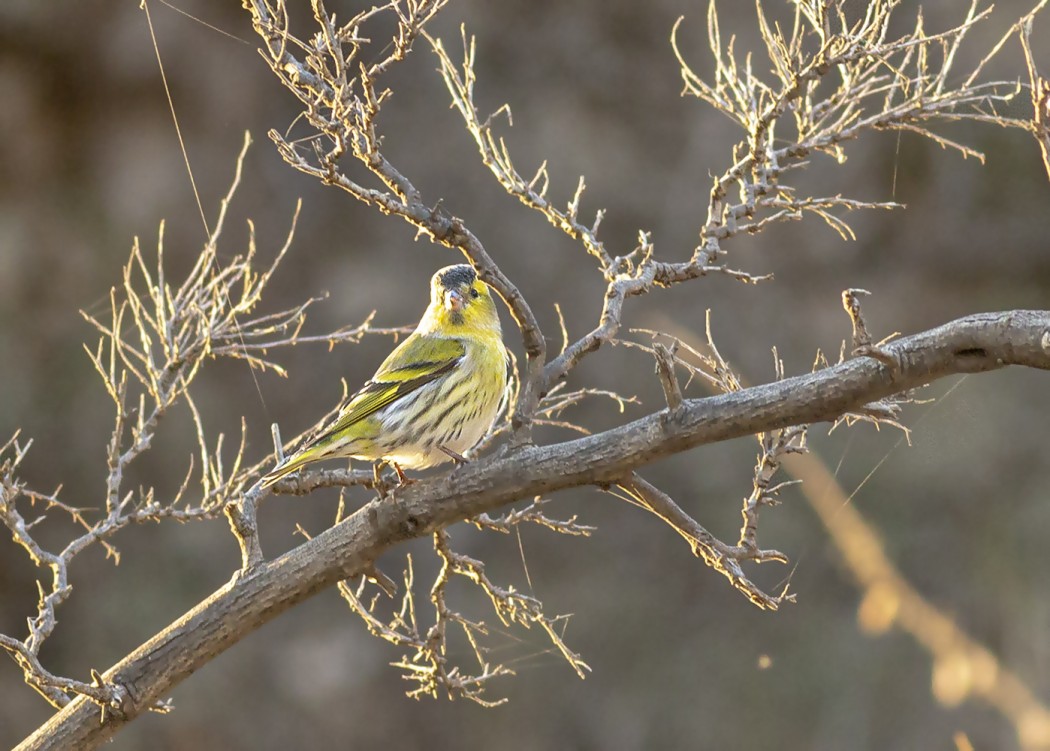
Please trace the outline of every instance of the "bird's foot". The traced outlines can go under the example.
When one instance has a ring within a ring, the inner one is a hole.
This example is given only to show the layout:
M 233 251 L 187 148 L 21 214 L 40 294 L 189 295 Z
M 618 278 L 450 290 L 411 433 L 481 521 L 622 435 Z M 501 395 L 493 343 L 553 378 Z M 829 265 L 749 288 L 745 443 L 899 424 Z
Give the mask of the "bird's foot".
M 384 460 L 380 460 L 373 465 L 373 488 L 377 493 L 381 500 L 388 498 L 390 494 L 401 483 L 395 484 L 390 480 L 383 477 L 382 474 L 383 468 L 391 463 Z
M 373 479 L 373 487 L 378 492 L 380 499 L 387 499 L 395 491 L 415 483 L 414 479 L 407 477 L 401 467 L 395 462 L 382 460 L 373 465 L 374 478 Z M 382 470 L 385 466 L 389 466 L 395 471 L 397 478 L 396 484 L 390 480 L 382 478 Z
M 395 462 L 391 462 L 392 465 L 398 477 L 398 488 L 407 486 L 417 482 L 414 479 L 407 477 L 401 467 Z

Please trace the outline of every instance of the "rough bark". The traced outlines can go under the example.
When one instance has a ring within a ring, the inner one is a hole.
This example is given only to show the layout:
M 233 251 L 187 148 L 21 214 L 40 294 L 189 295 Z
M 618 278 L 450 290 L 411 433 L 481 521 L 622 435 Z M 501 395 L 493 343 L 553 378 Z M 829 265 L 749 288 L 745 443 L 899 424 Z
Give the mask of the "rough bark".
M 380 553 L 399 543 L 515 501 L 571 487 L 612 483 L 648 462 L 698 446 L 798 424 L 833 420 L 872 401 L 954 374 L 984 372 L 1013 364 L 1050 370 L 1050 311 L 1014 311 L 970 316 L 890 344 L 880 349 L 878 359 L 861 356 L 816 372 L 720 396 L 683 401 L 677 410 L 657 412 L 604 433 L 548 446 L 531 446 L 496 454 L 402 489 L 389 499 L 370 502 L 348 519 L 278 558 L 264 562 L 237 577 L 108 670 L 103 678 L 125 687 L 128 696 L 119 710 L 108 710 L 100 722 L 100 707 L 81 695 L 19 745 L 19 749 L 88 749 L 97 747 L 204 664 L 271 619 L 315 593 L 365 569 Z

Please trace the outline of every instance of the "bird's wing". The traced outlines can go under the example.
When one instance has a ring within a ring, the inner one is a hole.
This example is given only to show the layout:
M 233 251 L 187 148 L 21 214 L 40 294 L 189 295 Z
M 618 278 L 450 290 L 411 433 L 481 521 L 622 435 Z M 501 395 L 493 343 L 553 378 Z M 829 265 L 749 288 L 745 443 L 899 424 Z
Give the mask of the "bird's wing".
M 308 441 L 298 452 L 275 468 L 261 480 L 263 489 L 269 487 L 285 476 L 305 465 L 323 458 L 327 447 L 345 431 L 355 424 L 456 368 L 462 361 L 466 353 L 466 346 L 461 340 L 427 335 L 412 334 L 396 348 L 391 353 L 381 365 L 372 379 L 353 395 L 342 409 L 337 420 Z
M 305 465 L 324 457 L 325 448 L 343 432 L 355 424 L 452 370 L 459 365 L 466 353 L 466 347 L 461 340 L 413 334 L 394 350 L 381 365 L 372 379 L 350 398 L 337 420 L 308 441 L 299 451 L 262 478 L 262 488 L 269 487 L 283 477 Z
M 461 362 L 466 352 L 464 343 L 457 339 L 429 336 L 412 335 L 391 352 L 371 380 L 352 396 L 336 421 L 310 443 L 315 444 L 346 429 L 352 425 L 452 370 Z

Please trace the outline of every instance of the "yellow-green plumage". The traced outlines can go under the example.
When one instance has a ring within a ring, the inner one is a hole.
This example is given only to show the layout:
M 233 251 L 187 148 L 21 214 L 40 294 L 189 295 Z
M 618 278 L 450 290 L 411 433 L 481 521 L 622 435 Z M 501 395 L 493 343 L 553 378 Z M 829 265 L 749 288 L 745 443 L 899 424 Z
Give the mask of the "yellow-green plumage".
M 264 488 L 308 464 L 328 458 L 353 457 L 372 461 L 386 460 L 402 468 L 420 469 L 444 462 L 473 448 L 497 419 L 508 387 L 508 356 L 503 344 L 499 320 L 492 294 L 469 265 L 456 265 L 439 270 L 431 280 L 431 301 L 415 331 L 390 353 L 370 381 L 351 397 L 334 422 L 261 480 Z

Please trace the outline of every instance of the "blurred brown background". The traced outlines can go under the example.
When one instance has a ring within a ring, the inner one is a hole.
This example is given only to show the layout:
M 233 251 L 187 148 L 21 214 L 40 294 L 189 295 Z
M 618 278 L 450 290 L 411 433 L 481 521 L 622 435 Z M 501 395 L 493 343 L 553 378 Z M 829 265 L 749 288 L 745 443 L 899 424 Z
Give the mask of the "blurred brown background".
M 929 657 L 899 631 L 871 640 L 856 625 L 857 594 L 819 523 L 796 491 L 763 517 L 760 540 L 791 555 L 792 568 L 764 568 L 755 575 L 772 588 L 789 575 L 799 603 L 772 615 L 751 606 L 655 519 L 592 489 L 558 495 L 554 510 L 600 527 L 589 541 L 524 529 L 523 543 L 535 592 L 552 612 L 574 612 L 567 636 L 594 669 L 582 683 L 532 634 L 495 637 L 499 651 L 520 673 L 492 687 L 511 702 L 491 711 L 463 702 L 407 700 L 388 645 L 371 638 L 333 592 L 325 592 L 257 632 L 175 690 L 173 716 L 143 716 L 117 737 L 116 749 L 446 748 L 595 749 L 719 747 L 757 749 L 945 749 L 960 730 L 980 749 L 1017 747 L 1010 724 L 981 704 L 941 707 L 931 695 Z M 63 482 L 65 501 L 83 507 L 101 504 L 112 407 L 80 345 L 96 341 L 76 310 L 103 311 L 135 234 L 152 250 L 160 218 L 167 219 L 166 254 L 172 276 L 187 267 L 202 244 L 203 231 L 180 155 L 143 12 L 134 3 L 43 4 L 17 0 L 0 8 L 0 442 L 18 428 L 35 440 L 23 476 L 45 491 Z M 909 205 L 906 211 L 852 215 L 859 241 L 846 244 L 814 219 L 731 241 L 731 265 L 777 278 L 756 288 L 713 277 L 630 303 L 628 324 L 654 327 L 667 319 L 699 332 L 708 307 L 722 352 L 755 382 L 772 377 L 770 347 L 776 345 L 791 374 L 807 370 L 818 347 L 835 354 L 849 327 L 838 296 L 847 285 L 870 289 L 866 310 L 875 332 L 918 331 L 975 311 L 1047 306 L 1050 295 L 1050 190 L 1034 143 L 1018 132 L 956 127 L 949 132 L 987 153 L 987 164 L 966 160 L 910 135 L 881 134 L 850 146 L 846 166 L 817 155 L 798 187 Z M 581 172 L 588 178 L 584 209 L 608 208 L 602 235 L 614 253 L 632 248 L 638 229 L 651 230 L 664 258 L 686 258 L 703 219 L 710 174 L 724 170 L 735 134 L 726 119 L 685 98 L 667 37 L 680 14 L 688 57 L 705 73 L 704 2 L 453 2 L 430 30 L 455 49 L 460 21 L 478 36 L 479 105 L 512 104 L 515 126 L 507 140 L 523 173 L 549 158 L 553 196 L 567 202 Z M 965 379 L 946 399 L 908 410 L 914 446 L 865 426 L 811 439 L 849 491 L 888 456 L 852 502 L 883 532 L 888 550 L 909 579 L 1050 702 L 1047 373 L 1011 371 Z M 380 325 L 412 324 L 423 309 L 427 277 L 458 256 L 414 238 L 408 227 L 286 168 L 264 135 L 287 126 L 298 110 L 259 58 L 244 13 L 234 5 L 178 0 L 176 5 L 235 36 L 230 39 L 157 3 L 151 5 L 157 37 L 206 212 L 213 219 L 245 130 L 256 138 L 221 249 L 229 255 L 245 249 L 245 218 L 254 218 L 266 258 L 280 246 L 298 196 L 305 206 L 291 255 L 273 283 L 267 310 L 328 290 L 307 326 L 313 334 L 362 319 L 375 308 Z M 572 335 L 583 334 L 597 319 L 603 288 L 585 252 L 498 190 L 462 129 L 424 43 L 385 82 L 396 91 L 383 116 L 388 154 L 425 194 L 463 217 L 529 299 L 557 347 L 555 301 L 564 305 Z M 51 670 L 85 679 L 90 668 L 104 669 L 227 580 L 237 562 L 234 540 L 221 522 L 134 528 L 116 538 L 124 559 L 116 569 L 96 551 L 79 558 L 72 573 L 75 590 L 42 657 Z M 218 362 L 198 385 L 209 429 L 236 434 L 241 414 L 248 415 L 252 458 L 268 452 L 270 421 L 291 436 L 338 399 L 340 376 L 357 385 L 370 374 L 391 343 L 377 337 L 356 348 L 303 347 L 280 354 L 292 377 L 259 376 L 260 395 L 243 365 Z M 662 461 L 644 472 L 723 539 L 734 538 L 755 452 L 752 441 L 737 441 Z M 625 416 L 597 401 L 572 416 L 596 430 L 660 406 L 651 363 L 638 352 L 617 348 L 592 356 L 573 382 L 615 389 L 643 400 Z M 0 539 L 0 631 L 21 637 L 36 600 L 35 573 L 23 552 Z M 268 500 L 261 517 L 268 554 L 294 546 L 296 522 L 315 532 L 332 522 L 334 496 Z M 0 660 L 0 746 L 15 743 L 51 714 L 9 660 Z M 179 412 L 133 479 L 170 494 L 186 471 L 189 419 Z M 452 530 L 456 546 L 489 562 L 492 575 L 525 587 L 517 542 L 459 526 Z M 1030 2 L 1006 0 L 973 35 L 959 73 L 990 47 Z M 723 23 L 753 42 L 753 6 L 722 2 Z M 942 29 L 962 19 L 962 3 L 925 3 L 927 28 Z M 1019 50 L 1014 42 L 993 71 L 1009 79 L 1022 75 Z M 1044 18 L 1035 33 L 1043 71 L 1050 70 L 1050 26 Z M 413 545 L 419 582 L 435 566 L 425 544 Z M 481 606 L 479 593 L 463 589 L 462 607 Z M 954 385 L 941 381 L 926 394 L 937 398 Z M 382 567 L 396 575 L 401 558 L 392 556 Z

